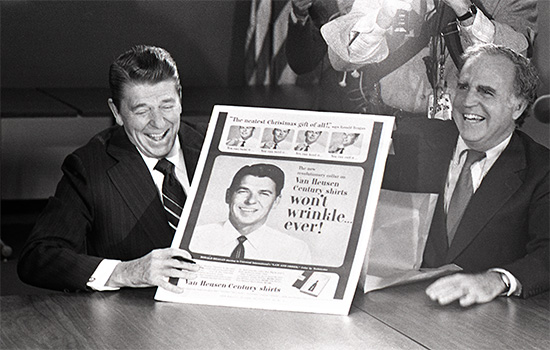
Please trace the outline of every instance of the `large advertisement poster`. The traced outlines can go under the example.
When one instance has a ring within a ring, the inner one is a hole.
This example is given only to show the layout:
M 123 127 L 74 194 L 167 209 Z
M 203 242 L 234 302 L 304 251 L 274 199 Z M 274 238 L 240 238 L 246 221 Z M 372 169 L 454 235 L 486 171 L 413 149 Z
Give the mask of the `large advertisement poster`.
M 201 268 L 198 279 L 171 281 L 185 287 L 184 294 L 175 294 L 159 288 L 154 298 L 165 301 L 337 314 L 347 314 L 355 291 L 369 240 L 393 126 L 393 117 L 230 106 L 216 106 L 213 112 L 192 187 L 172 245 L 189 251 Z

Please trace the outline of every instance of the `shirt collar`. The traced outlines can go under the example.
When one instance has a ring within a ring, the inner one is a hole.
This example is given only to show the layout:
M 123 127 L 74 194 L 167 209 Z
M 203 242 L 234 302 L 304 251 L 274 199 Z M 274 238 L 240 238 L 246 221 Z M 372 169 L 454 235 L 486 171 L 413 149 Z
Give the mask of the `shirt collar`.
M 224 224 L 223 230 L 227 233 L 228 240 L 233 240 L 231 241 L 237 240 L 238 237 L 242 235 L 231 223 L 228 219 Z M 257 229 L 250 233 L 244 236 L 247 238 L 247 242 L 253 247 L 255 247 L 254 243 L 264 231 L 265 224 L 264 224 Z
M 511 134 L 500 143 L 492 148 L 486 151 L 486 160 L 493 160 L 499 157 L 511 140 L 512 134 Z M 460 157 L 463 151 L 469 149 L 464 140 L 459 136 L 453 157 L 453 160 L 458 163 L 460 161 Z
M 174 164 L 175 168 L 185 173 L 185 166 L 183 158 L 183 152 L 181 148 L 181 145 L 179 141 L 179 135 L 176 135 L 176 139 L 173 147 L 169 153 L 165 158 L 169 161 Z M 153 172 L 154 168 L 160 159 L 145 156 L 138 148 L 138 151 L 142 157 L 148 168 L 151 173 Z

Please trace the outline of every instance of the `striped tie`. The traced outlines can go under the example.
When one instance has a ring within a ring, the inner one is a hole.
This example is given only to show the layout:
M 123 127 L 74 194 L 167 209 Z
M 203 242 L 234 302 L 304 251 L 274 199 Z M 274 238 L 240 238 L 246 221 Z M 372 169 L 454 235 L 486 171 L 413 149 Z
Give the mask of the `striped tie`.
M 237 246 L 235 248 L 232 253 L 230 257 L 236 259 L 240 259 L 244 258 L 245 249 L 244 247 L 244 243 L 247 239 L 246 237 L 241 235 L 237 238 L 238 242 Z
M 186 199 L 186 196 L 181 185 L 176 178 L 174 172 L 174 164 L 173 164 L 164 158 L 159 160 L 154 169 L 164 173 L 164 179 L 162 187 L 162 194 L 164 207 L 166 212 L 169 225 L 175 232 L 182 212 L 183 205 Z
M 447 218 L 447 227 L 448 241 L 449 247 L 453 240 L 458 226 L 464 212 L 474 192 L 473 188 L 471 170 L 471 166 L 475 163 L 485 158 L 486 153 L 469 149 L 462 152 L 466 152 L 467 156 L 466 160 L 460 173 L 454 190 L 452 194 L 448 209 Z

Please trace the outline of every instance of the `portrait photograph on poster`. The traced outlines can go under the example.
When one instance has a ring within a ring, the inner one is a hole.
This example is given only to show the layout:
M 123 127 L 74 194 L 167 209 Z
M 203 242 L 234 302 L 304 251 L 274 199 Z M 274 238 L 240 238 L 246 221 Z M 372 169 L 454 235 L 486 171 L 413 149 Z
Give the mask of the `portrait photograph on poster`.
M 190 251 L 195 262 L 201 266 L 196 279 L 170 281 L 185 288 L 181 295 L 159 288 L 154 299 L 175 302 L 335 314 L 348 314 L 369 242 L 393 126 L 393 117 L 232 106 L 215 106 L 211 118 L 192 187 L 171 246 Z

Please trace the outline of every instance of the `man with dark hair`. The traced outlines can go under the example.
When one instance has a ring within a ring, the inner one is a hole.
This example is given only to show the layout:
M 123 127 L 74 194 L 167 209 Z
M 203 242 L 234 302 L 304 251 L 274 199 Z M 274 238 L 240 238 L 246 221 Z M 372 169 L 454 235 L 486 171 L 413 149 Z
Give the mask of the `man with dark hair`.
M 284 140 L 288 140 L 288 136 L 291 131 L 290 129 L 274 128 L 271 133 L 272 135 L 271 139 L 267 141 L 262 144 L 261 148 L 268 149 L 286 149 L 290 148 L 290 142 Z
M 304 152 L 320 152 L 324 151 L 324 146 L 317 142 L 322 134 L 322 131 L 306 130 L 303 135 L 303 142 L 298 144 L 293 148 L 297 151 Z
M 351 133 L 345 132 L 343 133 L 334 133 L 332 143 L 329 149 L 329 153 L 339 154 L 354 155 L 359 154 L 361 150 L 360 146 L 356 143 L 361 133 Z
M 252 139 L 254 133 L 255 127 L 251 126 L 238 126 L 238 137 L 228 139 L 226 142 L 226 146 L 247 147 L 256 146 Z
M 491 301 L 500 295 L 528 297 L 548 290 L 550 282 L 549 261 L 549 151 L 516 128 L 534 101 L 538 76 L 529 60 L 508 48 L 491 44 L 468 47 L 463 57 L 465 62 L 460 72 L 453 107 L 453 122 L 432 120 L 400 120 L 393 136 L 395 155 L 388 158 L 384 187 L 405 191 L 438 192 L 439 196 L 424 253 L 423 267 L 434 267 L 454 263 L 466 272 L 442 278 L 427 288 L 427 295 L 443 305 L 458 300 L 462 306 Z
M 192 257 L 186 251 L 169 248 L 177 225 L 203 141 L 204 136 L 181 120 L 181 86 L 176 64 L 168 52 L 160 48 L 149 46 L 136 46 L 119 56 L 111 66 L 109 77 L 111 96 L 108 102 L 117 124 L 96 135 L 85 145 L 68 156 L 62 166 L 63 176 L 58 185 L 55 195 L 50 198 L 23 250 L 18 265 L 18 272 L 22 281 L 39 287 L 61 290 L 115 290 L 121 287 L 140 287 L 159 286 L 174 292 L 182 292 L 181 288 L 168 283 L 168 278 L 193 278 L 198 269 L 197 265 L 182 260 Z
M 197 227 L 191 238 L 190 249 L 193 252 L 230 257 L 236 259 L 250 259 L 302 263 L 311 263 L 311 253 L 306 243 L 301 240 L 278 231 L 266 225 L 269 214 L 279 203 L 284 182 L 284 172 L 277 166 L 270 164 L 254 164 L 242 167 L 235 175 L 230 186 L 226 191 L 225 200 L 229 207 L 228 221 Z

